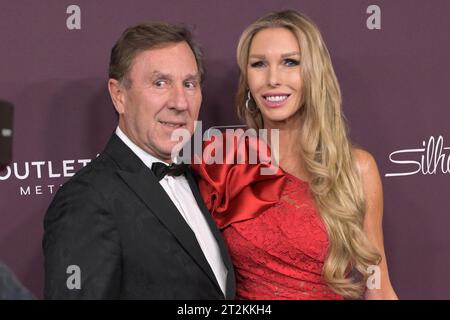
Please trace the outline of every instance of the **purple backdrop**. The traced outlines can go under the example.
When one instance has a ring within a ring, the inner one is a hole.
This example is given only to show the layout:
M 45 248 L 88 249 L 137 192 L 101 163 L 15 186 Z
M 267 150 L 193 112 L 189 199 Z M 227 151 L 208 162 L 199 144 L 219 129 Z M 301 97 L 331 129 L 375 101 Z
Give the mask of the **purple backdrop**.
M 73 2 L 57 0 L 27 1 L 2 1 L 0 8 L 0 98 L 15 103 L 14 159 L 9 169 L 0 173 L 0 259 L 10 266 L 25 285 L 38 297 L 42 297 L 43 281 L 43 260 L 41 246 L 43 216 L 58 186 L 102 149 L 116 124 L 116 118 L 106 88 L 108 60 L 111 47 L 125 27 L 147 20 L 161 20 L 185 24 L 192 27 L 205 52 L 207 73 L 201 117 L 205 126 L 238 124 L 232 103 L 237 80 L 235 49 L 239 35 L 247 24 L 268 11 L 289 8 L 297 9 L 309 15 L 319 26 L 328 45 L 343 92 L 344 108 L 354 141 L 370 151 L 376 157 L 383 180 L 385 199 L 385 242 L 392 282 L 400 298 L 421 299 L 450 299 L 450 207 L 449 202 L 450 180 L 450 112 L 449 105 L 450 63 L 448 58 L 450 47 L 450 0 L 417 0 L 377 1 L 355 0 L 336 1 L 314 0 L 274 1 L 267 0 L 211 1 L 205 0 L 165 1 L 98 1 L 80 0 Z M 370 5 L 378 5 L 381 11 L 381 29 L 368 29 L 366 22 L 372 14 L 365 12 Z M 66 11 L 71 4 L 79 5 L 82 29 L 69 29 L 65 20 L 71 21 L 72 11 Z

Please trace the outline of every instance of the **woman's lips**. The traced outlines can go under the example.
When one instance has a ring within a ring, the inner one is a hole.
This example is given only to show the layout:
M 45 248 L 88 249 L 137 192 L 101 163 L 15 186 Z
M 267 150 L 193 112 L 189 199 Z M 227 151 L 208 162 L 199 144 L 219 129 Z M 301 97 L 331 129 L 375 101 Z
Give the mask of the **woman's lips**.
M 280 107 L 285 104 L 288 99 L 290 95 L 291 94 L 266 94 L 262 96 L 264 105 L 270 108 L 275 108 Z

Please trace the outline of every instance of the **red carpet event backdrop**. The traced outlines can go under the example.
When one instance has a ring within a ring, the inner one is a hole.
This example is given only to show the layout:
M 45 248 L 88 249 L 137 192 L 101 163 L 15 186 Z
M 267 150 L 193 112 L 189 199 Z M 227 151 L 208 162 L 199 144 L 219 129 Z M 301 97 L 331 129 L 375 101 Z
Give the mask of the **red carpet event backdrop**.
M 43 283 L 43 258 L 41 244 L 45 211 L 59 186 L 98 154 L 115 128 L 116 118 L 107 90 L 107 72 L 111 47 L 125 28 L 143 21 L 154 20 L 181 23 L 190 27 L 204 51 L 207 71 L 200 116 L 204 130 L 212 126 L 239 124 L 233 103 L 237 82 L 236 47 L 239 36 L 245 27 L 261 15 L 273 10 L 296 9 L 311 17 L 318 25 L 327 43 L 343 94 L 343 107 L 348 121 L 353 142 L 371 152 L 377 161 L 384 185 L 384 226 L 386 251 L 393 285 L 401 299 L 450 299 L 450 6 L 450 0 L 403 0 L 389 1 L 343 0 L 339 1 L 319 0 L 235 0 L 219 1 L 197 0 L 173 1 L 136 0 L 130 1 L 108 0 L 65 0 L 20 1 L 4 0 L 0 6 L 0 99 L 15 104 L 12 162 L 0 174 L 0 259 L 14 271 L 20 281 L 38 297 L 42 299 Z

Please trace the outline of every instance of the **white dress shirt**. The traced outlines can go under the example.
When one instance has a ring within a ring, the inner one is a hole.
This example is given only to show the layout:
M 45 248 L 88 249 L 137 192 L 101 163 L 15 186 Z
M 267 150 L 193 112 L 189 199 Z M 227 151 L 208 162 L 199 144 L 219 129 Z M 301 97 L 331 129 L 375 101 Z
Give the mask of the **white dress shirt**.
M 220 250 L 216 240 L 190 188 L 188 181 L 184 175 L 176 176 L 166 176 L 159 182 L 191 229 L 194 233 L 199 244 L 219 284 L 222 291 L 225 295 L 227 272 L 228 272 L 223 262 Z M 143 162 L 147 167 L 151 169 L 153 162 L 162 162 L 169 166 L 169 164 L 151 155 L 132 142 L 122 131 L 118 126 L 115 133 Z

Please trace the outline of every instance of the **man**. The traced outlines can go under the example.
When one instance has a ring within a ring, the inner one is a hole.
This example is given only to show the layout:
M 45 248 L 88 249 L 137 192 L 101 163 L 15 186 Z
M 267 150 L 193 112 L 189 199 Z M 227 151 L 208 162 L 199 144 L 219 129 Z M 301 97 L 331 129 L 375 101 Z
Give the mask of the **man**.
M 102 153 L 61 188 L 49 208 L 44 221 L 45 233 L 43 243 L 45 258 L 45 297 L 60 299 L 84 298 L 94 299 L 230 299 L 234 297 L 234 272 L 222 238 L 203 203 L 191 172 L 181 165 L 166 167 L 174 161 L 171 157 L 172 149 L 179 141 L 171 141 L 171 134 L 178 128 L 186 129 L 192 135 L 202 99 L 200 87 L 203 75 L 201 57 L 186 28 L 162 23 L 149 23 L 135 26 L 126 30 L 113 48 L 111 54 L 108 88 L 119 118 L 118 127 Z

